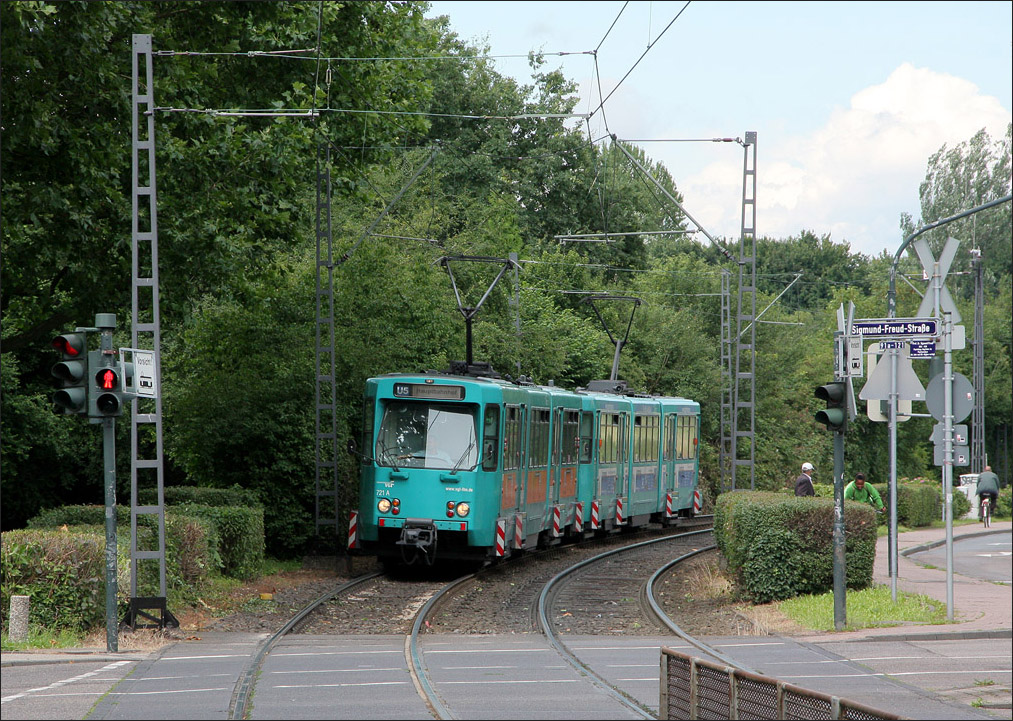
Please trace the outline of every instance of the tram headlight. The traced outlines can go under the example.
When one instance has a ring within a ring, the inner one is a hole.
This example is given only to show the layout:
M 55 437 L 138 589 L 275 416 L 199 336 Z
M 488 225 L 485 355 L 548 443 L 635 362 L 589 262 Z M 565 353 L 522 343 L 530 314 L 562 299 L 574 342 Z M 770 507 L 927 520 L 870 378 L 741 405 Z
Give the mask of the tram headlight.
M 384 498 L 379 500 L 377 504 L 377 508 L 380 513 L 386 513 L 390 511 L 391 505 L 391 500 Z
M 467 516 L 470 511 L 470 505 L 465 502 L 459 502 L 456 507 L 456 512 L 459 517 L 463 517 Z

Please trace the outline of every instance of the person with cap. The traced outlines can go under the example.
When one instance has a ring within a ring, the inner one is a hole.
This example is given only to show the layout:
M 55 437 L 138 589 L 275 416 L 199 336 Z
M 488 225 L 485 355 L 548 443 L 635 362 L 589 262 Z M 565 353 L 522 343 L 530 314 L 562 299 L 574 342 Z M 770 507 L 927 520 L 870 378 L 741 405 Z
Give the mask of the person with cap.
M 814 471 L 814 466 L 808 462 L 802 463 L 802 473 L 797 478 L 795 482 L 795 496 L 814 496 L 815 492 L 812 480 L 812 474 Z
M 845 487 L 844 494 L 844 500 L 852 500 L 864 503 L 868 503 L 874 507 L 876 511 L 882 513 L 884 510 L 884 505 L 879 493 L 872 485 L 867 483 L 864 473 L 857 473 L 854 480 Z

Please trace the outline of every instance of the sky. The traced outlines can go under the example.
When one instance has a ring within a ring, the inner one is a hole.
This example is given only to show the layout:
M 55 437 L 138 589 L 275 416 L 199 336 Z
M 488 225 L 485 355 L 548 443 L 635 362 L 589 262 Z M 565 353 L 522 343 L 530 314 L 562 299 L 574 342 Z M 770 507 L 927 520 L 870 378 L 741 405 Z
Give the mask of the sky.
M 592 112 L 606 96 L 604 107 L 592 117 L 590 131 L 594 139 L 610 134 L 636 143 L 651 158 L 665 165 L 683 196 L 683 208 L 712 236 L 737 239 L 741 229 L 744 150 L 739 143 L 713 143 L 710 138 L 745 138 L 746 131 L 756 131 L 756 235 L 783 238 L 809 230 L 870 256 L 895 253 L 904 239 L 899 226 L 902 212 L 921 219 L 918 191 L 930 157 L 942 147 L 953 148 L 983 129 L 997 142 L 1012 120 L 1013 16 L 1012 2 L 805 2 L 644 1 L 550 2 L 433 1 L 428 16 L 446 15 L 460 39 L 489 47 L 499 73 L 533 85 L 525 55 L 532 50 L 545 52 L 547 70 L 559 69 L 581 87 L 577 112 Z

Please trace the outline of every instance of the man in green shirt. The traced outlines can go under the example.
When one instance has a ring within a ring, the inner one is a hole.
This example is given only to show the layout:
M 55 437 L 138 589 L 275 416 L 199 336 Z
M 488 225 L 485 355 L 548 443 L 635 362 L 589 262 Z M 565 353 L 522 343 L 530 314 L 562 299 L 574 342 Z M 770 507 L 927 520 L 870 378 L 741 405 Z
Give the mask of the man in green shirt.
M 867 483 L 863 473 L 857 473 L 854 481 L 848 484 L 844 492 L 844 499 L 872 504 L 878 512 L 882 512 L 885 508 L 879 493 L 872 485 Z

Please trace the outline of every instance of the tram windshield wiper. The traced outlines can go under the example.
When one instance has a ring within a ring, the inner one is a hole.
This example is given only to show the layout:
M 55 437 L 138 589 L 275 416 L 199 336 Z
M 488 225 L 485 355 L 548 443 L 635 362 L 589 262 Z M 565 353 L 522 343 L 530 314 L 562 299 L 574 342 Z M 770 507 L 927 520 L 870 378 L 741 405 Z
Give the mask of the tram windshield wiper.
M 378 442 L 382 458 L 386 464 L 393 468 L 394 472 L 400 472 L 396 462 L 396 457 L 391 453 L 382 440 Z
M 475 441 L 471 440 L 469 444 L 461 456 L 455 464 L 451 471 L 451 475 L 456 474 L 459 469 L 461 465 L 468 456 L 470 452 L 475 446 Z

